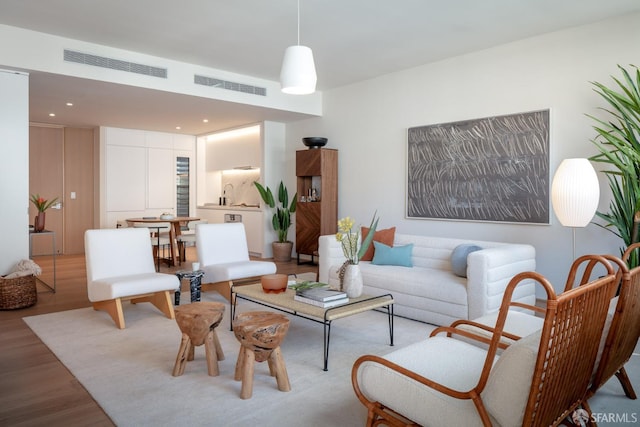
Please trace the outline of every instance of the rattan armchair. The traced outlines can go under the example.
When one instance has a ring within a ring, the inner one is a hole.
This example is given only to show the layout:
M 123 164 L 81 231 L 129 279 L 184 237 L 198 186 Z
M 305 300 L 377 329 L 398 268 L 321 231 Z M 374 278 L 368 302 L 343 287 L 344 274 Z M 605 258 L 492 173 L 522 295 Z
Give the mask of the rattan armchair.
M 610 307 L 600 343 L 596 368 L 590 389 L 591 396 L 613 376 L 617 377 L 626 396 L 633 400 L 637 398 L 624 366 L 632 355 L 640 335 L 640 267 L 629 270 L 627 262 L 634 249 L 640 251 L 640 242 L 628 247 L 622 259 L 612 255 L 602 255 L 617 268 L 617 281 L 619 285 L 617 293 L 610 303 Z M 523 336 L 528 335 L 542 328 L 542 317 L 533 315 L 528 311 L 512 311 L 509 315 L 505 324 L 503 334 L 503 342 L 509 344 Z M 598 262 L 586 255 L 577 259 L 572 266 L 565 285 L 565 291 L 589 282 L 590 278 L 600 273 L 597 269 Z M 498 315 L 488 315 L 478 319 L 456 321 L 450 326 L 472 331 L 490 337 Z M 544 312 L 543 308 L 526 306 L 518 303 L 511 303 L 511 307 L 525 308 L 538 313 Z M 486 337 L 485 344 L 490 341 Z
M 616 278 L 612 267 L 603 257 L 591 256 L 606 268 L 605 275 L 575 289 L 556 295 L 552 286 L 543 276 L 534 272 L 521 273 L 512 279 L 506 289 L 497 322 L 487 350 L 467 341 L 487 339 L 472 332 L 448 327 L 437 328 L 429 339 L 395 351 L 383 357 L 366 355 L 356 361 L 352 370 L 352 382 L 356 395 L 368 410 L 367 425 L 522 425 L 557 425 L 581 405 L 590 413 L 586 398 L 597 354 L 602 329 L 604 325 L 611 296 L 615 290 Z M 532 279 L 546 291 L 548 302 L 541 331 L 511 343 L 497 359 L 498 348 L 504 347 L 503 331 L 513 290 L 521 283 Z
M 640 243 L 635 243 L 627 248 L 619 265 L 620 284 L 614 313 L 606 338 L 602 355 L 590 387 L 590 395 L 592 395 L 614 375 L 618 378 L 626 396 L 631 399 L 636 399 L 637 397 L 624 367 L 632 355 L 640 335 L 640 265 L 630 270 L 628 269 L 627 262 L 632 252 L 636 250 L 640 251 Z

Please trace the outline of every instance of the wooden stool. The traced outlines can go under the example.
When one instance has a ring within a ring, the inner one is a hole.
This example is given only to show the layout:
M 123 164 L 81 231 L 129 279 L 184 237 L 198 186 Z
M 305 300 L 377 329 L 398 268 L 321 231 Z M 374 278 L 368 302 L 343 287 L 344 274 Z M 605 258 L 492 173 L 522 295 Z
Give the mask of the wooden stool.
M 204 344 L 209 376 L 219 376 L 218 360 L 224 360 L 224 354 L 217 336 L 215 329 L 222 320 L 225 309 L 225 304 L 216 302 L 196 302 L 189 304 L 175 307 L 175 317 L 182 334 L 181 343 L 172 375 L 179 376 L 183 374 L 186 366 L 186 362 L 194 359 L 194 347 Z
M 241 345 L 236 366 L 234 379 L 237 381 L 242 380 L 242 384 L 240 396 L 243 399 L 251 398 L 253 386 L 254 361 L 259 362 L 268 361 L 270 375 L 276 377 L 278 390 L 287 392 L 291 390 L 284 360 L 281 353 L 280 344 L 284 338 L 289 328 L 289 319 L 281 314 L 265 311 L 256 311 L 238 314 L 233 323 L 233 331 Z

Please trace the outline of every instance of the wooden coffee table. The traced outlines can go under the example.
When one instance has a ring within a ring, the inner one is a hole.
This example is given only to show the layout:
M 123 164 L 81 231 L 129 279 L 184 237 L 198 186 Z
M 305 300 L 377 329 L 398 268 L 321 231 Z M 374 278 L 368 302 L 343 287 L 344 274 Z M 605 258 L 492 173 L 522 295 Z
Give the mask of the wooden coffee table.
M 378 296 L 362 295 L 357 298 L 350 298 L 348 303 L 328 308 L 322 308 L 294 300 L 295 292 L 292 288 L 280 293 L 266 293 L 262 290 L 262 286 L 259 284 L 232 286 L 231 291 L 231 323 L 235 317 L 235 312 L 238 299 L 246 300 L 319 323 L 324 325 L 324 371 L 328 371 L 328 361 L 331 325 L 332 321 L 378 308 L 386 309 L 388 316 L 390 345 L 393 346 L 393 308 L 394 300 L 392 294 L 386 294 Z

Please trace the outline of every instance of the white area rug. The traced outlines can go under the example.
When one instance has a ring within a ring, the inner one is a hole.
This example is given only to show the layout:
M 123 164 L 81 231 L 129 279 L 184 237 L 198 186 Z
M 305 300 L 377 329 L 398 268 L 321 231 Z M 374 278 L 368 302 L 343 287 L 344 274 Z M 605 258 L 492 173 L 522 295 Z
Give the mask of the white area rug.
M 226 358 L 219 363 L 220 377 L 208 377 L 203 345 L 195 349 L 195 361 L 188 362 L 183 377 L 171 376 L 182 335 L 175 321 L 167 319 L 150 304 L 125 304 L 126 329 L 118 330 L 106 313 L 87 308 L 24 318 L 30 327 L 78 379 L 118 426 L 206 425 L 211 426 L 363 426 L 366 419 L 366 411 L 353 392 L 350 376 L 353 363 L 361 354 L 384 354 L 428 336 L 432 326 L 399 318 L 395 319 L 395 347 L 390 347 L 386 312 L 368 312 L 332 322 L 329 371 L 323 371 L 323 328 L 321 324 L 292 316 L 289 332 L 281 346 L 292 388 L 290 392 L 278 392 L 275 377 L 270 377 L 267 362 L 256 364 L 252 399 L 242 400 L 239 396 L 241 384 L 233 379 L 239 345 L 229 327 L 229 309 L 227 305 L 224 322 L 216 329 Z M 239 312 L 266 308 L 240 300 L 238 304 Z M 216 292 L 203 293 L 203 300 L 224 301 Z M 182 302 L 188 302 L 189 292 L 182 292 Z
M 125 307 L 126 330 L 118 330 L 107 314 L 89 308 L 23 318 L 31 328 L 83 385 L 118 426 L 172 426 L 177 425 L 200 426 L 363 426 L 366 419 L 366 411 L 353 392 L 350 379 L 352 363 L 362 354 L 384 354 L 427 337 L 431 330 L 431 326 L 401 318 L 395 318 L 395 346 L 390 348 L 386 313 L 368 312 L 336 321 L 332 324 L 329 371 L 323 371 L 323 329 L 321 324 L 292 316 L 290 328 L 282 348 L 292 390 L 286 393 L 278 391 L 275 378 L 269 377 L 267 362 L 256 365 L 252 399 L 244 400 L 239 398 L 241 383 L 234 381 L 233 376 L 239 345 L 229 327 L 229 311 L 227 307 L 224 322 L 216 329 L 227 359 L 219 362 L 220 377 L 208 377 L 203 346 L 197 347 L 194 361 L 188 362 L 183 377 L 171 376 L 180 343 L 181 334 L 175 321 L 164 318 L 151 304 L 132 305 L 127 303 Z M 637 402 L 626 398 L 615 376 L 589 401 L 599 426 L 631 425 L 640 420 L 640 408 Z M 640 393 L 640 356 L 634 354 L 626 367 L 632 383 Z M 266 308 L 240 300 L 238 307 L 239 312 Z M 202 294 L 205 301 L 224 301 L 216 292 Z M 182 302 L 188 302 L 189 292 L 182 291 Z

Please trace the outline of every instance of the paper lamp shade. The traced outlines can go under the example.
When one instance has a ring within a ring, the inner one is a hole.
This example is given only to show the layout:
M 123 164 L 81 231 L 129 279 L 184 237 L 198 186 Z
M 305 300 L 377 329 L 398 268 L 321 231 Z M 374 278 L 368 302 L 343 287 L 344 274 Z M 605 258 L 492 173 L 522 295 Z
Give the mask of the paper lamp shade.
M 563 226 L 576 227 L 585 227 L 592 219 L 596 211 L 599 201 L 599 185 L 596 173 L 588 159 L 580 158 L 564 159 L 556 171 L 553 179 L 551 192 L 553 209 L 560 222 Z
M 299 45 L 291 46 L 286 49 L 282 65 L 280 77 L 282 92 L 290 94 L 309 94 L 315 91 L 317 79 L 312 50 L 308 47 Z

